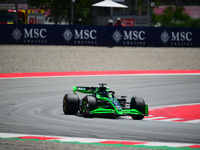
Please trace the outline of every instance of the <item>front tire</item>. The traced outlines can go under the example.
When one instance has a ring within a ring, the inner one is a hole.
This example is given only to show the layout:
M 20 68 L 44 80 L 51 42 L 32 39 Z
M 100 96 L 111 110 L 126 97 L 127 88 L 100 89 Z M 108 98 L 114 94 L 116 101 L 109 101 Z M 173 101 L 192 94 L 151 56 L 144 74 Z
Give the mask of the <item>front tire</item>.
M 79 108 L 79 99 L 77 95 L 67 94 L 66 94 L 63 99 L 63 111 L 65 115 L 68 114 L 72 114 L 74 115 L 78 112 Z
M 145 103 L 143 98 L 137 97 L 133 97 L 131 98 L 130 109 L 135 109 L 144 114 L 142 115 L 131 115 L 132 119 L 137 120 L 142 120 L 144 118 L 145 110 Z
M 86 118 L 88 117 L 92 117 L 92 114 L 91 116 L 90 111 L 97 109 L 97 101 L 95 97 L 93 96 L 88 96 L 84 97 L 84 98 L 82 102 L 82 116 Z

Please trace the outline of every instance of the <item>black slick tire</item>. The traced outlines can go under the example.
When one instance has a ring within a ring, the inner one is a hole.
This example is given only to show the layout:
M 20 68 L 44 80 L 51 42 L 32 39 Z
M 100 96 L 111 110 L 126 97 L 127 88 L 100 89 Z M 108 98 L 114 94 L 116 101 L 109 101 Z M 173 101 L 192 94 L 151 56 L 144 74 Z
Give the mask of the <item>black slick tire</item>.
M 135 109 L 144 114 L 145 112 L 145 102 L 143 98 L 139 97 L 133 97 L 131 98 L 130 109 Z M 132 119 L 137 120 L 142 120 L 144 117 L 144 115 L 131 115 Z
M 95 97 L 93 96 L 87 96 L 83 99 L 82 104 L 82 116 L 86 118 L 90 117 L 94 117 L 92 116 L 94 115 L 90 114 L 90 111 L 97 109 L 97 101 Z
M 72 114 L 74 115 L 78 112 L 79 108 L 79 99 L 77 95 L 70 94 L 66 94 L 63 99 L 63 110 L 64 114 Z

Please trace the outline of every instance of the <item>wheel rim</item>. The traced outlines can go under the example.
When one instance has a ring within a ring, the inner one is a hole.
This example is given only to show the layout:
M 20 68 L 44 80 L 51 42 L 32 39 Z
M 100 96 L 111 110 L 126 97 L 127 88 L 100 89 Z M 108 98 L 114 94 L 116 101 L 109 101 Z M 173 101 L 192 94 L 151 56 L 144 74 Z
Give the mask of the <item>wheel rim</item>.
M 87 101 L 85 99 L 82 104 L 83 117 L 84 116 L 88 115 L 87 114 Z

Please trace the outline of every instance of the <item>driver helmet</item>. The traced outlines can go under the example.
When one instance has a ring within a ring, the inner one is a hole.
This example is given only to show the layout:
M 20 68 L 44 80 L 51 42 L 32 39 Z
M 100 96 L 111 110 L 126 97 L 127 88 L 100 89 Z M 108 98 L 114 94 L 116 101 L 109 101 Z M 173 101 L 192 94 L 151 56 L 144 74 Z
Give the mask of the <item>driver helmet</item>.
M 106 87 L 99 87 L 99 91 L 98 91 L 100 95 L 100 96 L 104 97 L 108 97 L 108 92 L 106 91 Z

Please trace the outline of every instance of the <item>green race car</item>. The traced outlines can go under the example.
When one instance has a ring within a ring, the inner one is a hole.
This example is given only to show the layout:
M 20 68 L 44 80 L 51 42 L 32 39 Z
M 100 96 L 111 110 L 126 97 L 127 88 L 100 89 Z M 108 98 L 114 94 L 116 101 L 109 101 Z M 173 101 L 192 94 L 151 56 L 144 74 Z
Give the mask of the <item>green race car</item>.
M 140 120 L 144 118 L 144 116 L 148 116 L 148 105 L 146 105 L 144 99 L 142 98 L 133 96 L 130 102 L 127 102 L 126 97 L 127 96 L 115 96 L 115 92 L 114 91 L 110 91 L 108 87 L 105 87 L 106 83 L 101 83 L 99 87 L 92 87 L 74 86 L 73 89 L 73 93 L 75 94 L 66 94 L 63 99 L 63 110 L 64 114 L 74 114 L 85 117 L 102 116 L 109 116 L 113 118 L 114 118 L 118 116 L 130 116 L 134 119 Z M 77 92 L 88 94 L 81 99 L 79 99 L 79 98 L 76 92 Z

